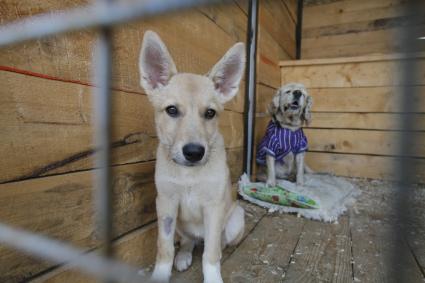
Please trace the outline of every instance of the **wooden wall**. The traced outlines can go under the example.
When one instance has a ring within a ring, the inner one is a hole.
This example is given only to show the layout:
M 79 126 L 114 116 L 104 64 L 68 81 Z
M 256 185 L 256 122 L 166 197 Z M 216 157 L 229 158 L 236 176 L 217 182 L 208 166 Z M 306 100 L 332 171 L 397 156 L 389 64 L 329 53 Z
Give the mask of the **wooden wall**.
M 373 53 L 388 53 L 399 52 L 403 41 L 396 38 L 402 28 L 406 26 L 409 16 L 404 11 L 406 0 L 309 0 L 305 0 L 303 12 L 302 55 L 302 59 L 313 58 L 322 58 L 367 55 Z M 425 28 L 425 8 L 417 10 L 420 17 L 415 23 L 413 27 L 418 37 L 425 36 L 424 32 Z M 421 46 L 418 51 L 425 50 L 425 40 L 420 41 Z
M 295 34 L 297 18 L 297 0 L 261 0 L 259 8 L 258 45 L 257 56 L 257 79 L 255 137 L 255 145 L 257 145 L 265 132 L 265 128 L 264 121 L 270 119 L 266 113 L 268 103 L 270 102 L 276 91 L 281 85 L 280 76 L 279 61 L 295 59 Z
M 93 155 L 92 98 L 93 86 L 91 80 L 93 47 L 95 40 L 95 31 L 85 30 L 62 36 L 55 36 L 2 49 L 0 53 L 0 123 L 2 141 L 0 148 L 0 221 L 17 227 L 65 241 L 87 251 L 96 249 L 100 243 L 93 227 Z M 158 32 L 168 47 L 180 71 L 187 72 L 206 73 L 231 45 L 238 41 L 246 41 L 247 1 L 235 1 L 226 6 L 203 8 L 147 21 L 126 24 L 114 29 L 113 115 L 114 119 L 113 153 L 114 187 L 114 222 L 117 254 L 122 259 L 136 265 L 152 263 L 155 250 L 155 189 L 153 180 L 155 152 L 157 143 L 151 107 L 139 84 L 138 57 L 143 34 L 148 28 Z M 45 273 L 53 265 L 0 246 L 0 282 L 20 282 L 26 280 L 40 280 L 44 282 L 88 282 L 87 278 L 76 275 L 61 268 Z M 243 122 L 244 95 L 242 90 L 234 100 L 226 105 L 221 121 L 220 127 L 225 139 L 232 178 L 235 182 L 242 172 Z M 88 4 L 86 0 L 48 1 L 6 1 L 0 5 L 1 24 L 31 15 Z M 273 81 L 267 83 L 277 88 L 279 82 L 278 63 L 280 53 L 272 53 Z M 271 50 L 283 50 L 271 39 L 265 42 L 264 52 Z
M 282 83 L 294 81 L 304 83 L 314 100 L 313 107 L 313 122 L 305 131 L 309 141 L 309 151 L 307 155 L 307 162 L 315 171 L 333 173 L 337 175 L 381 179 L 398 179 L 397 174 L 393 170 L 394 162 L 398 161 L 398 138 L 401 129 L 400 122 L 402 115 L 400 107 L 401 96 L 400 87 L 402 77 L 400 64 L 403 60 L 403 56 L 397 55 L 378 55 L 370 56 L 329 59 L 317 59 L 288 62 L 281 62 Z M 409 85 L 411 95 L 418 94 L 414 98 L 415 108 L 413 131 L 404 133 L 412 136 L 414 141 L 409 147 L 411 157 L 408 162 L 414 162 L 417 167 L 415 174 L 418 182 L 425 182 L 425 53 L 417 54 L 417 60 L 420 72 L 412 85 Z

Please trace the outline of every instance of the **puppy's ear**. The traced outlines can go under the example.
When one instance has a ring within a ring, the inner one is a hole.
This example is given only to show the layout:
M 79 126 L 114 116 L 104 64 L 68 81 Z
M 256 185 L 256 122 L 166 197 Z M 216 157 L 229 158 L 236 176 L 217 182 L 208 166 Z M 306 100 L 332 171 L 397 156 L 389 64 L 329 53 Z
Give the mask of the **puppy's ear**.
M 280 106 L 279 104 L 280 102 L 281 90 L 277 90 L 279 91 L 277 92 L 268 106 L 267 110 L 270 115 L 271 115 L 274 120 Z
M 177 73 L 176 67 L 165 45 L 154 31 L 146 31 L 144 35 L 142 46 L 139 59 L 139 65 L 141 85 L 149 95 L 151 91 L 158 89 L 167 85 L 171 77 Z
M 311 113 L 311 109 L 313 102 L 313 100 L 311 96 L 309 95 L 307 95 L 306 100 L 306 104 L 303 110 L 302 114 L 302 118 L 306 123 L 306 125 L 309 125 L 311 122 L 312 117 Z
M 239 84 L 241 79 L 244 72 L 245 64 L 245 46 L 243 43 L 239 42 L 229 49 L 226 53 L 214 67 L 210 71 L 207 75 L 213 82 L 221 103 L 225 103 L 234 97 L 237 93 L 239 88 Z

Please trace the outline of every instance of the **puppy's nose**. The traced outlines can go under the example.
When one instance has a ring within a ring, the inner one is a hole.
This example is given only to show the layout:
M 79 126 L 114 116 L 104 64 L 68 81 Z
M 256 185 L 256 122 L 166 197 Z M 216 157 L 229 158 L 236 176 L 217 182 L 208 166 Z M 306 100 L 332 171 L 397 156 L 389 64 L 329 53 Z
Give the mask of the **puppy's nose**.
M 302 93 L 300 90 L 295 90 L 293 93 L 295 99 L 299 99 L 301 97 Z
M 203 157 L 205 152 L 205 148 L 201 145 L 200 144 L 188 143 L 190 144 L 186 144 L 183 148 L 183 154 L 187 160 L 191 162 L 195 162 L 200 161 Z

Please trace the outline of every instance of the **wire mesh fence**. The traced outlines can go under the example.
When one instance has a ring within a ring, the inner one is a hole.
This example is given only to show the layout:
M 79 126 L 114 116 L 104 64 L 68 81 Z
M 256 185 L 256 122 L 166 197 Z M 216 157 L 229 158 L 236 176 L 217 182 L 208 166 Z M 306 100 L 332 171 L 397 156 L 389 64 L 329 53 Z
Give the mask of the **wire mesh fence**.
M 96 52 L 94 75 L 95 79 L 96 115 L 95 114 L 97 159 L 96 167 L 101 169 L 96 177 L 96 188 L 95 201 L 98 230 L 102 240 L 102 255 L 87 253 L 75 247 L 52 239 L 0 224 L 0 242 L 5 245 L 40 258 L 48 260 L 58 264 L 67 264 L 72 267 L 104 281 L 137 282 L 149 280 L 144 274 L 139 273 L 136 267 L 132 267 L 111 259 L 112 253 L 112 202 L 110 161 L 111 129 L 111 99 L 110 86 L 112 67 L 112 55 L 111 28 L 115 25 L 138 19 L 153 17 L 201 5 L 221 3 L 227 1 L 209 0 L 169 0 L 165 1 L 151 0 L 139 1 L 98 1 L 89 6 L 51 14 L 43 14 L 27 18 L 21 21 L 4 25 L 0 29 L 0 47 L 21 43 L 26 41 L 87 28 L 98 28 L 98 41 Z M 401 134 L 399 136 L 401 161 L 394 165 L 400 175 L 398 207 L 399 215 L 398 222 L 408 222 L 409 213 L 408 211 L 409 187 L 415 181 L 412 176 L 415 169 L 409 159 L 404 157 L 412 154 L 406 151 L 409 147 L 411 136 L 402 133 L 409 130 L 413 122 L 410 115 L 404 115 Z M 398 39 L 405 45 L 404 52 L 418 52 L 417 39 L 412 32 L 412 25 L 406 24 Z M 404 85 L 409 86 L 417 70 L 414 59 L 403 61 Z M 411 102 L 413 97 L 406 86 L 400 94 L 402 98 L 402 113 L 415 113 L 415 103 Z M 406 10 L 406 14 L 412 14 L 415 10 L 423 8 L 421 1 L 409 1 Z M 394 267 L 402 259 L 403 253 L 396 245 L 392 259 Z M 397 278 L 396 282 L 403 282 L 404 273 L 392 267 L 393 278 Z M 251 92 L 246 96 L 255 104 L 254 85 L 252 84 L 246 90 Z M 402 240 L 404 236 L 404 229 L 399 229 L 395 221 L 395 236 Z M 246 115 L 247 119 L 246 125 L 252 125 L 253 113 L 255 109 L 248 108 L 252 115 Z M 246 160 L 250 169 L 252 163 L 252 148 L 248 151 L 249 155 Z M 252 147 L 252 139 L 253 133 L 247 129 L 250 133 L 245 138 L 248 144 Z M 411 22 L 418 21 L 413 16 Z M 253 59 L 256 53 L 252 49 Z M 247 77 L 253 79 L 247 72 Z

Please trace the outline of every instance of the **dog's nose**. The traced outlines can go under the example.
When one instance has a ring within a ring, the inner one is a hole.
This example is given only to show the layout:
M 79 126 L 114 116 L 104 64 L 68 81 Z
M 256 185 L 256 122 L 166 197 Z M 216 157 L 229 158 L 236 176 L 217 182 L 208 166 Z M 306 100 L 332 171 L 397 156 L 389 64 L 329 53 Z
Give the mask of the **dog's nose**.
M 295 99 L 299 99 L 301 97 L 302 93 L 300 90 L 295 90 L 293 93 Z
M 205 152 L 205 148 L 201 145 L 200 144 L 188 143 L 190 144 L 186 144 L 183 148 L 183 154 L 187 160 L 191 162 L 195 162 L 200 161 L 203 157 Z

